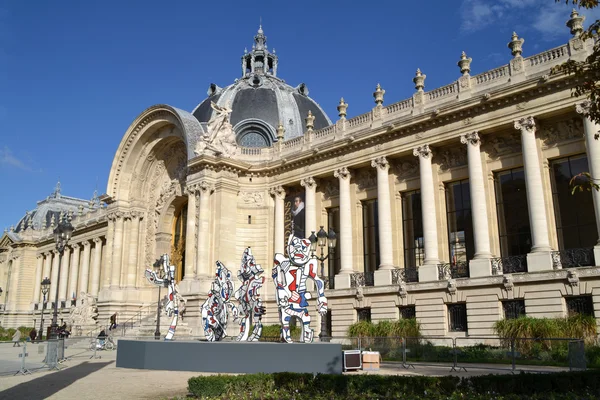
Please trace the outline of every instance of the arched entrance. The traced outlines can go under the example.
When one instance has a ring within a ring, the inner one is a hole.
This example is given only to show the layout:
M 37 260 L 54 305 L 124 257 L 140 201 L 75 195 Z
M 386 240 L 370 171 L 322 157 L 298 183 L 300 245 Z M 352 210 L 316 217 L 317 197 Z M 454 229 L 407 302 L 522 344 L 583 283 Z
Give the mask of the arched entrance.
M 181 281 L 185 275 L 185 258 L 187 215 L 187 203 L 184 203 L 175 209 L 172 228 L 171 257 L 172 264 L 176 266 L 176 275 L 175 277 L 177 282 Z

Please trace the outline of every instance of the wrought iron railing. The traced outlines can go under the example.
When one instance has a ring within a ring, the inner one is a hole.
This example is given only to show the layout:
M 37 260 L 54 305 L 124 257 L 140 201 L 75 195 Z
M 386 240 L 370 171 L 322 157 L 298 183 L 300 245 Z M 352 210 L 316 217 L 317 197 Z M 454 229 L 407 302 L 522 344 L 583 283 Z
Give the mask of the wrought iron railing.
M 374 272 L 365 272 L 361 273 L 354 273 L 350 275 L 350 285 L 352 288 L 370 286 L 374 286 Z
M 577 248 L 575 249 L 568 249 L 552 252 L 553 269 L 594 266 L 595 262 L 593 248 Z
M 460 278 L 464 278 L 469 277 L 469 269 L 468 262 L 459 262 L 455 263 L 444 263 L 438 264 L 438 279 L 440 280 Z
M 492 269 L 492 274 L 495 275 L 501 274 L 527 272 L 527 259 L 526 255 L 519 255 L 517 256 L 513 256 L 494 258 L 491 259 Z
M 392 270 L 392 284 L 395 285 L 399 284 L 402 282 L 409 283 L 414 282 L 418 282 L 418 268 L 402 268 L 400 269 L 396 269 Z

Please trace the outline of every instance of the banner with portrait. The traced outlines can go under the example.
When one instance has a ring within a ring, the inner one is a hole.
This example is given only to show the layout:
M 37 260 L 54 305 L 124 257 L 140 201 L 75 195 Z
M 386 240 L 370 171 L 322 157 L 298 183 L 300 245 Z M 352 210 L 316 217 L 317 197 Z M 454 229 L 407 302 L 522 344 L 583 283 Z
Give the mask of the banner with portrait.
M 304 190 L 290 190 L 288 193 L 284 201 L 284 243 L 287 243 L 289 235 L 293 233 L 295 237 L 304 238 L 310 237 L 310 233 L 305 232 L 305 194 Z

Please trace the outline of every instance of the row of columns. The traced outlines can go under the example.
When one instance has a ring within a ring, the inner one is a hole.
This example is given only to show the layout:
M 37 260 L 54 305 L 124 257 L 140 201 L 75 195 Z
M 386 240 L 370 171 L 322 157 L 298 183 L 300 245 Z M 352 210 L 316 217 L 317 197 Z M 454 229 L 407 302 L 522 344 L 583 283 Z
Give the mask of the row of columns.
M 138 279 L 138 271 L 140 232 L 141 221 L 144 214 L 140 211 L 130 211 L 126 212 L 118 211 L 108 214 L 108 230 L 106 243 L 107 251 L 107 259 L 105 264 L 106 272 L 103 276 L 104 277 L 102 285 L 103 289 L 125 287 L 132 288 L 136 287 Z
M 530 116 L 515 121 L 514 127 L 521 132 L 522 149 L 532 241 L 532 249 L 528 257 L 528 266 L 530 271 L 547 269 L 551 266 L 549 232 L 542 173 L 535 135 L 536 128 L 534 118 Z M 467 146 L 468 168 L 475 250 L 474 259 L 470 261 L 471 277 L 491 275 L 490 258 L 492 258 L 487 206 L 479 136 L 478 131 L 461 135 L 460 141 Z M 419 160 L 421 202 L 425 259 L 419 275 L 422 281 L 438 280 L 437 266 L 440 262 L 438 243 L 438 229 L 432 163 L 432 152 L 427 143 L 414 149 L 413 153 Z M 379 222 L 380 263 L 379 270 L 393 269 L 393 253 L 390 197 L 388 172 L 390 164 L 384 156 L 372 160 L 371 166 L 377 169 L 377 187 Z M 339 181 L 339 208 L 340 224 L 338 238 L 341 265 L 340 274 L 353 273 L 352 224 L 350 187 L 351 174 L 346 166 L 334 171 L 334 175 Z M 594 138 L 600 128 L 586 117 L 584 127 L 591 176 L 596 177 L 600 172 L 600 146 Z M 275 252 L 283 252 L 284 242 L 284 206 L 285 190 L 279 186 L 269 190 L 275 201 Z M 305 187 L 306 232 L 316 231 L 316 184 L 313 176 L 301 180 L 301 185 Z M 600 238 L 600 191 L 592 190 L 599 236 Z M 577 111 L 583 114 L 589 105 L 584 103 L 577 106 Z M 600 259 L 600 241 L 597 251 L 596 259 Z
M 41 280 L 49 276 L 51 283 L 47 300 L 54 297 L 58 286 L 59 301 L 69 300 L 74 292 L 76 296 L 81 292 L 85 292 L 97 297 L 99 290 L 103 243 L 102 238 L 95 238 L 91 240 L 86 240 L 79 243 L 70 244 L 65 250 L 62 258 L 61 269 L 61 279 L 57 283 L 60 254 L 55 250 L 37 254 L 33 302 L 38 303 L 42 301 L 41 288 Z

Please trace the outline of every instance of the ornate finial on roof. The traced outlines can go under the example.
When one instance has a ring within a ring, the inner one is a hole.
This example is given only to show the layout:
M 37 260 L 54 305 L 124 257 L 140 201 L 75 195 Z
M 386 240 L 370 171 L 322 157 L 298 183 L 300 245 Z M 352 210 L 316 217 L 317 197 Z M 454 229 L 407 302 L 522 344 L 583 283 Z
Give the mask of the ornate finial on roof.
M 385 90 L 382 89 L 379 83 L 378 83 L 375 91 L 373 94 L 374 99 L 377 106 L 381 106 L 383 104 L 384 98 Z
M 580 16 L 576 9 L 573 9 L 570 15 L 570 19 L 566 22 L 566 26 L 570 28 L 570 33 L 576 37 L 580 35 L 584 31 L 583 25 L 584 19 L 585 21 L 585 16 Z
M 344 119 L 346 118 L 348 105 L 344 100 L 344 98 L 342 97 L 337 108 L 339 115 L 340 119 Z
M 460 70 L 463 75 L 464 76 L 469 74 L 470 72 L 470 65 L 472 61 L 472 58 L 467 58 L 467 54 L 463 51 L 461 55 L 461 59 L 459 60 L 457 64 L 460 68 Z
M 314 127 L 314 122 L 315 118 L 312 114 L 311 109 L 310 111 L 309 109 L 307 118 L 305 119 L 306 125 L 306 127 L 308 131 L 312 131 Z
M 511 42 L 508 43 L 508 46 L 511 50 L 511 52 L 514 57 L 521 56 L 522 52 L 522 46 L 525 40 L 523 38 L 519 38 L 516 32 L 513 32 Z
M 42 219 L 42 227 L 41 225 L 42 230 L 45 230 L 47 227 L 47 220 L 45 215 Z
M 418 68 L 416 72 L 415 78 L 413 78 L 413 81 L 415 85 L 415 89 L 419 91 L 423 91 L 424 86 L 424 82 L 426 78 L 426 75 L 422 73 L 420 69 Z
M 15 229 L 13 224 L 12 226 L 11 224 L 10 228 L 10 232 L 14 232 Z
M 54 212 L 51 217 L 50 226 L 52 228 L 54 228 L 56 225 L 56 220 Z
M 284 136 L 285 129 L 283 123 L 280 121 L 277 128 L 277 137 L 279 141 L 283 140 Z

